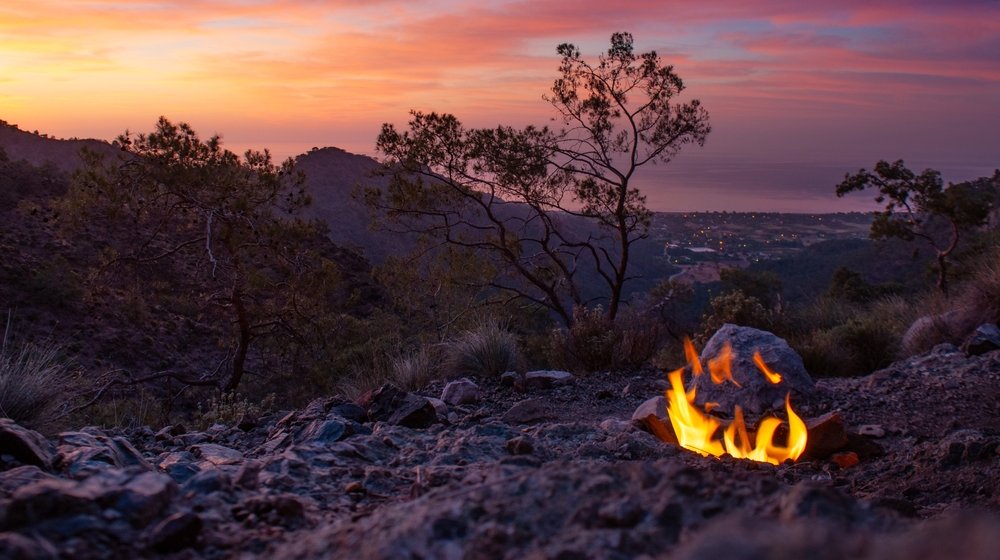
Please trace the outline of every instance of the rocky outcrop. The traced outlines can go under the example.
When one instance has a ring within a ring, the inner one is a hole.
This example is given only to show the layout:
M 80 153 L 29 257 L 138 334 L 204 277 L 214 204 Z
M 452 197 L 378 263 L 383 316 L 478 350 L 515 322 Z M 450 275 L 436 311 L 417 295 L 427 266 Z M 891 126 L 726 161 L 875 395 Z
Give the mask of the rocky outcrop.
M 318 399 L 303 409 L 255 418 L 252 427 L 218 425 L 196 432 L 178 425 L 162 430 L 140 429 L 127 432 L 87 428 L 46 439 L 8 421 L 0 424 L 51 454 L 51 462 L 5 452 L 0 463 L 0 558 L 202 557 L 281 558 L 602 558 L 659 557 L 702 558 L 789 555 L 807 557 L 901 558 L 924 545 L 931 558 L 945 549 L 979 560 L 980 546 L 991 552 L 1000 523 L 982 516 L 925 534 L 915 519 L 972 508 L 999 509 L 994 498 L 1000 485 L 1000 425 L 992 407 L 1000 381 L 1000 352 L 971 356 L 945 346 L 863 378 L 819 380 L 812 399 L 798 409 L 817 436 L 813 458 L 779 466 L 703 457 L 659 440 L 630 420 L 637 407 L 647 418 L 664 414 L 662 373 L 596 374 L 545 389 L 505 386 L 497 379 L 482 382 L 479 402 L 450 406 L 449 421 L 414 427 L 391 421 L 397 415 L 385 399 L 404 409 L 417 396 L 441 395 L 444 383 L 417 393 L 386 389 L 380 397 L 355 404 L 336 398 Z

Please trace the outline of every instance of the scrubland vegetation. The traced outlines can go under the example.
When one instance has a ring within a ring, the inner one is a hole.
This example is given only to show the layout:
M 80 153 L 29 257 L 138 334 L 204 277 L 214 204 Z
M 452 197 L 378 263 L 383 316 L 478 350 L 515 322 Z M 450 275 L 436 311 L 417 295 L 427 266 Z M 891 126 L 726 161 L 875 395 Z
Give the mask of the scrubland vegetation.
M 1000 256 L 997 231 L 1000 175 L 946 188 L 935 171 L 913 174 L 900 161 L 847 177 L 836 193 L 875 187 L 888 204 L 872 225 L 873 239 L 893 238 L 933 273 L 919 280 L 873 282 L 869 271 L 844 268 L 817 282 L 826 288 L 791 301 L 781 276 L 762 267 L 724 271 L 720 284 L 690 287 L 663 280 L 642 297 L 626 297 L 633 243 L 647 235 L 651 213 L 628 179 L 642 164 L 667 161 L 685 145 L 703 143 L 710 129 L 707 114 L 697 101 L 675 102 L 684 82 L 653 53 L 635 54 L 628 34 L 615 34 L 608 54 L 589 64 L 572 44 L 559 46 L 563 66 L 549 98 L 565 128 L 465 129 L 453 115 L 415 113 L 407 131 L 385 126 L 378 145 L 385 157 L 384 178 L 360 177 L 359 193 L 386 237 L 408 232 L 414 252 L 395 255 L 376 265 L 327 237 L 324 223 L 300 217 L 311 200 L 293 160 L 275 164 L 267 152 L 231 153 L 217 137 L 203 139 L 189 126 L 161 119 L 150 134 L 122 134 L 114 149 L 85 151 L 82 166 L 73 176 L 0 156 L 0 210 L 10 226 L 0 239 L 0 301 L 11 316 L 0 357 L 0 413 L 17 421 L 40 426 L 60 422 L 132 425 L 182 419 L 200 424 L 227 423 L 336 392 L 353 397 L 389 381 L 410 390 L 442 377 L 496 377 L 511 369 L 560 368 L 580 373 L 676 367 L 682 359 L 680 344 L 685 334 L 703 342 L 725 322 L 757 327 L 786 338 L 815 376 L 862 375 L 941 342 L 957 342 L 980 323 L 1000 320 Z M 923 330 L 910 327 L 925 316 Z M 621 156 L 632 166 L 615 167 Z

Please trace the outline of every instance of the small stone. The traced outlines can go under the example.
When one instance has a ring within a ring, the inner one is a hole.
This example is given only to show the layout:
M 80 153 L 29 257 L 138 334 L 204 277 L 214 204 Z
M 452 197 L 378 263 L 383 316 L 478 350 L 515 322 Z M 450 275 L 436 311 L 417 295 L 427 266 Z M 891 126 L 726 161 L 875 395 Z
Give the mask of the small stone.
M 849 522 L 855 519 L 858 513 L 858 504 L 850 497 L 835 489 L 824 484 L 809 482 L 800 482 L 791 488 L 780 500 L 780 511 L 779 516 L 781 520 L 787 522 L 803 518 L 819 518 L 844 522 Z
M 502 419 L 505 423 L 512 424 L 526 424 L 535 422 L 552 417 L 552 413 L 550 405 L 547 399 L 535 398 L 537 399 L 528 399 L 517 403 L 513 406 L 503 415 Z
M 14 492 L 11 501 L 7 504 L 6 527 L 19 527 L 29 525 L 50 519 L 80 515 L 96 516 L 101 512 L 97 500 L 100 494 L 95 487 L 87 487 L 77 482 L 64 479 L 45 479 L 20 488 Z
M 179 512 L 168 517 L 159 523 L 151 530 L 149 540 L 152 547 L 159 552 L 165 553 L 178 551 L 195 545 L 202 530 L 203 524 L 201 517 L 191 512 Z
M 848 433 L 848 442 L 843 451 L 854 451 L 862 461 L 865 461 L 885 455 L 885 450 L 877 443 L 868 437 L 852 433 Z
M 885 436 L 886 432 L 882 426 L 874 424 L 870 424 L 866 425 L 863 425 L 858 428 L 858 434 L 874 438 L 880 438 Z
M 806 420 L 807 434 L 807 444 L 804 453 L 804 458 L 822 459 L 828 457 L 835 452 L 844 448 L 848 443 L 848 437 L 843 420 L 838 412 L 832 412 Z
M 600 428 L 606 432 L 612 434 L 617 434 L 627 432 L 634 428 L 632 422 L 620 420 L 612 418 L 609 418 L 602 421 L 599 425 Z
M 984 354 L 991 351 L 1000 349 L 1000 328 L 996 324 L 988 323 L 979 326 L 963 343 L 961 348 L 966 354 L 971 356 Z
M 333 406 L 330 411 L 346 419 L 358 422 L 363 422 L 367 420 L 367 414 L 364 408 L 352 402 L 348 402 Z
M 506 443 L 506 447 L 509 453 L 513 455 L 526 455 L 531 454 L 534 450 L 534 446 L 530 438 L 523 436 L 518 436 L 508 440 Z
M 128 482 L 125 486 L 115 505 L 115 509 L 120 512 L 134 525 L 143 526 L 163 512 L 169 505 L 171 500 L 178 490 L 176 483 L 168 476 L 162 473 L 146 472 L 138 475 Z
M 347 425 L 343 422 L 333 419 L 326 420 L 316 420 L 308 425 L 297 435 L 295 439 L 305 445 L 314 445 L 325 446 L 336 442 L 344 438 L 347 431 Z
M 841 468 L 846 469 L 853 467 L 859 464 L 860 460 L 857 454 L 852 451 L 836 452 L 831 456 L 831 460 Z
M 365 489 L 360 481 L 352 481 L 345 486 L 345 492 L 351 494 L 362 494 L 366 493 Z
M 252 496 L 233 509 L 233 515 L 238 519 L 247 519 L 252 515 L 270 525 L 276 525 L 289 529 L 298 529 L 306 523 L 306 507 L 301 498 L 292 494 L 277 494 L 279 495 Z
M 462 378 L 449 382 L 444 388 L 441 395 L 441 400 L 448 404 L 453 405 L 473 404 L 480 400 L 480 389 L 475 383 L 467 378 Z
M 232 485 L 232 481 L 229 475 L 218 469 L 211 468 L 211 469 L 200 472 L 186 481 L 181 488 L 186 496 L 195 495 L 205 495 L 221 491 L 226 491 L 230 489 Z
M 242 461 L 244 457 L 240 451 L 216 444 L 203 443 L 192 446 L 191 451 L 198 458 L 215 466 L 236 464 Z
M 429 427 L 439 421 L 436 410 L 431 402 L 424 397 L 411 393 L 405 392 L 387 383 L 363 400 L 367 403 L 367 413 L 369 418 L 376 421 L 383 421 L 396 425 L 419 429 Z
M 500 381 L 502 385 L 507 386 L 516 386 L 523 381 L 521 375 L 514 371 L 509 371 L 503 373 L 500 377 Z
M 623 528 L 633 527 L 645 516 L 645 511 L 640 507 L 630 500 L 624 499 L 607 504 L 600 508 L 598 515 L 601 525 L 606 527 Z
M 244 414 L 237 423 L 237 428 L 244 432 L 249 432 L 256 428 L 258 424 L 258 417 L 248 414 Z
M 0 533 L 0 558 L 15 560 L 47 560 L 59 558 L 58 552 L 52 544 L 38 536 L 32 538 L 13 532 Z
M 449 414 L 449 409 L 447 404 L 443 401 L 439 399 L 432 397 L 424 397 L 433 407 L 435 411 L 436 416 L 439 421 L 442 421 L 448 418 Z
M 525 373 L 524 378 L 525 387 L 529 389 L 546 389 L 561 385 L 565 385 L 573 382 L 574 378 L 573 374 L 569 372 L 556 370 L 538 370 Z
M 243 463 L 235 475 L 234 482 L 236 486 L 246 489 L 257 489 L 259 482 L 259 477 L 260 473 L 263 468 L 263 464 L 259 461 L 251 459 Z
M 645 422 L 648 416 L 653 416 L 660 419 L 664 419 L 668 418 L 667 405 L 667 400 L 663 395 L 659 395 L 646 400 L 636 408 L 631 418 L 633 422 L 641 427 L 645 427 Z

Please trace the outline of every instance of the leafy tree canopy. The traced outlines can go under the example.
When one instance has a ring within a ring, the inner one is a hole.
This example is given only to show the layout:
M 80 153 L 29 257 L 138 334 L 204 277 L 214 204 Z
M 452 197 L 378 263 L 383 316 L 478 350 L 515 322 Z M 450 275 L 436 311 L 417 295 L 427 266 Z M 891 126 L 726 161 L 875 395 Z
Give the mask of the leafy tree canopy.
M 891 163 L 883 160 L 878 162 L 871 172 L 863 169 L 854 174 L 847 174 L 842 182 L 836 186 L 836 193 L 839 198 L 848 193 L 872 188 L 877 191 L 875 201 L 886 206 L 876 213 L 871 229 L 871 237 L 876 239 L 894 237 L 906 240 L 921 239 L 935 250 L 938 269 L 937 287 L 946 292 L 948 258 L 957 246 L 963 230 L 984 224 L 998 195 L 997 187 L 1000 183 L 1000 171 L 993 180 L 967 182 L 945 187 L 939 172 L 929 168 L 918 174 L 907 168 L 901 159 Z
M 387 189 L 371 188 L 366 193 L 368 203 L 389 219 L 382 224 L 476 251 L 496 261 L 498 274 L 481 282 L 482 289 L 501 296 L 530 301 L 553 312 L 567 324 L 573 323 L 573 307 L 590 304 L 595 297 L 583 290 L 584 278 L 595 278 L 604 289 L 596 298 L 605 300 L 608 318 L 613 320 L 621 305 L 633 243 L 647 236 L 651 214 L 642 195 L 632 182 L 639 169 L 648 164 L 670 161 L 686 144 L 703 144 L 710 130 L 707 113 L 697 100 L 680 103 L 675 100 L 685 87 L 681 79 L 655 52 L 636 54 L 630 33 L 614 33 L 609 50 L 590 63 L 572 43 L 559 45 L 559 75 L 545 99 L 554 106 L 561 128 L 500 126 L 489 129 L 466 128 L 453 114 L 413 112 L 407 129 L 402 131 L 385 123 L 376 144 L 393 176 Z

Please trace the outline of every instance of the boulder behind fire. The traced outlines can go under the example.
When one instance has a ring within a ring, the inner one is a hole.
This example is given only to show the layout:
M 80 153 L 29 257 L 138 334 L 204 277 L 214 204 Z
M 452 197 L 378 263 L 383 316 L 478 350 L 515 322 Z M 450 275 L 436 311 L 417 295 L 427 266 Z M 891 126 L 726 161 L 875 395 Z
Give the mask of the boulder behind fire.
M 769 332 L 725 323 L 710 339 L 701 354 L 701 362 L 706 365 L 712 359 L 722 354 L 725 343 L 732 345 L 731 373 L 739 387 L 729 380 L 717 385 L 707 373 L 696 378 L 695 382 L 697 403 L 716 402 L 721 410 L 731 412 L 735 404 L 752 413 L 760 413 L 770 408 L 780 408 L 787 393 L 791 390 L 794 404 L 795 398 L 811 394 L 814 388 L 814 383 L 805 368 L 801 358 L 784 340 Z M 763 361 L 771 371 L 779 373 L 782 378 L 779 384 L 771 384 L 753 361 L 754 352 L 759 352 Z

